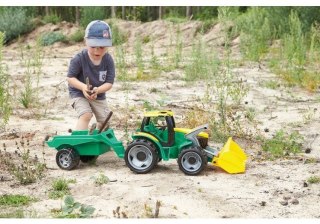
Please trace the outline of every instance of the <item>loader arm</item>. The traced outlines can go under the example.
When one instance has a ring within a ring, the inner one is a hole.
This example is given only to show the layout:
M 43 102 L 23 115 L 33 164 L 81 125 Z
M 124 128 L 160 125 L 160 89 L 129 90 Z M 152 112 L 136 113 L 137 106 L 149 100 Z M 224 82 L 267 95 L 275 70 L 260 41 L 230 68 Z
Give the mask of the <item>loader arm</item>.
M 194 145 L 199 146 L 201 147 L 199 142 L 197 138 L 198 134 L 206 130 L 208 130 L 208 124 L 204 124 L 204 125 L 199 126 L 193 129 L 187 134 L 185 136 L 186 139 L 188 139 L 193 142 Z

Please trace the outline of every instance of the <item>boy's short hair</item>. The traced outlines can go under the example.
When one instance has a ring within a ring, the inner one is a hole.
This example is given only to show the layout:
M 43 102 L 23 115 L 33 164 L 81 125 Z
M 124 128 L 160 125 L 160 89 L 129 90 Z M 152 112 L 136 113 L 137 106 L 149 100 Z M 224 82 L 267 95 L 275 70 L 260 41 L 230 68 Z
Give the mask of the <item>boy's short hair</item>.
M 105 22 L 100 20 L 94 20 L 87 25 L 85 32 L 85 36 L 87 45 L 91 47 L 108 47 L 112 46 L 112 42 L 111 29 L 109 25 Z

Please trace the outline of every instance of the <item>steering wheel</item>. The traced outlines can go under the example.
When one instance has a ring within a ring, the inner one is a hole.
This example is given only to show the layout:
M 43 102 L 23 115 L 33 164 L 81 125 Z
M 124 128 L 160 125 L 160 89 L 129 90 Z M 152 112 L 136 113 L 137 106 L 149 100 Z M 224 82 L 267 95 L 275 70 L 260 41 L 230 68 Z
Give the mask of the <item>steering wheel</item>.
M 159 129 L 160 130 L 164 131 L 165 130 L 167 126 L 156 125 L 155 127 Z
M 107 117 L 106 118 L 106 119 L 103 124 L 100 128 L 98 133 L 102 133 L 101 132 L 108 129 L 109 127 L 109 125 L 107 125 L 109 120 L 110 120 L 111 117 L 113 113 L 114 112 L 110 111 Z

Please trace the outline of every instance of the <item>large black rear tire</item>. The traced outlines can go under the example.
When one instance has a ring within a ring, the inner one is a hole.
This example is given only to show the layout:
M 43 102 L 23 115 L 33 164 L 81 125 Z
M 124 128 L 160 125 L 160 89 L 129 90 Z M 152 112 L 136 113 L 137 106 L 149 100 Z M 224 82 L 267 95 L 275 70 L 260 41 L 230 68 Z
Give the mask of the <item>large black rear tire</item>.
M 136 139 L 128 145 L 126 150 L 125 153 L 125 161 L 127 166 L 134 172 L 139 174 L 143 174 L 147 173 L 152 170 L 157 163 L 159 159 L 156 148 L 155 147 L 153 143 L 145 139 Z

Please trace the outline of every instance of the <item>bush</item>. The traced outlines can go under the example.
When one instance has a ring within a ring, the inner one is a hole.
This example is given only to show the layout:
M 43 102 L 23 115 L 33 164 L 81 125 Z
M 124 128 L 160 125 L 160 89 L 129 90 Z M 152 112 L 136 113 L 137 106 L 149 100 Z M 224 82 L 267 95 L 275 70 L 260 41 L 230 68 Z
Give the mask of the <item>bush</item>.
M 79 29 L 74 33 L 71 35 L 69 39 L 74 42 L 80 42 L 84 40 L 85 31 L 81 28 L 82 29 Z
M 51 33 L 47 33 L 43 35 L 40 39 L 41 43 L 42 46 L 46 46 L 51 45 L 56 42 L 63 41 L 67 40 L 66 39 L 65 35 L 64 35 L 60 32 L 49 32 Z
M 30 21 L 30 18 L 27 17 L 26 12 L 24 9 L 15 7 L 5 7 L 7 8 L 1 12 L 0 17 L 0 32 L 5 32 L 5 38 L 4 43 L 6 43 L 16 38 L 22 34 L 26 33 L 31 31 L 33 27 Z
M 44 16 L 43 21 L 46 23 L 51 23 L 56 24 L 60 22 L 61 22 L 61 18 L 57 15 L 55 14 L 52 14 Z

